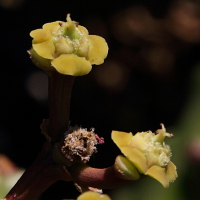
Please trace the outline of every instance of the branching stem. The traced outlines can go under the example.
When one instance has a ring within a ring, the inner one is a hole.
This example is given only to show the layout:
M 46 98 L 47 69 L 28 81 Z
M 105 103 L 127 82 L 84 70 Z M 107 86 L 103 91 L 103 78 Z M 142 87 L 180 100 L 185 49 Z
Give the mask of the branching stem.
M 91 187 L 105 189 L 117 188 L 122 186 L 127 185 L 135 181 L 130 180 L 124 180 L 118 177 L 117 174 L 114 169 L 114 166 L 113 166 L 106 168 L 101 169 L 95 168 L 93 168 L 87 165 L 80 163 L 81 164 L 76 164 L 71 166 L 69 170 L 70 173 L 75 182 L 81 185 L 88 186 L 86 187 Z
M 21 178 L 20 178 L 16 184 L 7 195 L 5 198 L 7 200 L 33 200 L 37 198 L 39 196 L 50 186 L 54 183 L 59 180 L 71 181 L 72 180 L 70 176 L 65 170 L 62 165 L 60 165 L 54 162 L 51 155 L 52 153 L 51 149 L 51 145 L 47 142 L 46 142 L 40 154 L 33 163 L 24 173 Z

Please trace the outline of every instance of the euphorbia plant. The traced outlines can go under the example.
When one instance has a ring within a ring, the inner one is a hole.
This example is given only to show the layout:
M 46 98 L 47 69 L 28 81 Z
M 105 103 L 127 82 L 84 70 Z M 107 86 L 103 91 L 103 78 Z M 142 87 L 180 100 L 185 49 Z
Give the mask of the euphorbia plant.
M 4 200 L 11 200 L 15 199 L 22 200 L 31 200 L 36 198 L 40 195 L 50 186 L 58 180 L 73 181 L 80 192 L 86 192 L 78 197 L 78 200 L 92 199 L 95 200 L 101 199 L 107 200 L 111 199 L 106 195 L 95 193 L 103 191 L 102 189 L 114 188 L 129 184 L 139 179 L 141 174 L 149 175 L 161 182 L 164 187 L 168 187 L 169 182 L 174 181 L 177 176 L 175 165 L 170 161 L 171 153 L 169 146 L 165 145 L 163 141 L 165 136 L 173 136 L 166 132 L 163 124 L 157 135 L 150 132 L 138 133 L 134 136 L 130 133 L 113 131 L 112 138 L 122 152 L 127 157 L 119 156 L 117 157 L 113 166 L 102 169 L 93 168 L 86 164 L 89 160 L 92 154 L 97 152 L 96 145 L 99 143 L 103 144 L 104 140 L 94 133 L 94 129 L 88 130 L 77 126 L 73 127 L 69 127 L 69 118 L 71 91 L 75 77 L 88 74 L 92 68 L 93 64 L 99 65 L 103 63 L 108 53 L 108 48 L 107 44 L 103 38 L 95 35 L 89 35 L 87 29 L 76 22 L 71 20 L 69 13 L 67 16 L 67 22 L 58 21 L 50 23 L 44 24 L 42 28 L 33 31 L 29 34 L 33 38 L 32 47 L 28 52 L 34 64 L 45 71 L 49 77 L 49 118 L 43 121 L 41 126 L 42 132 L 46 136 L 46 141 L 40 154 L 29 168 L 28 168 L 20 179 L 7 195 Z

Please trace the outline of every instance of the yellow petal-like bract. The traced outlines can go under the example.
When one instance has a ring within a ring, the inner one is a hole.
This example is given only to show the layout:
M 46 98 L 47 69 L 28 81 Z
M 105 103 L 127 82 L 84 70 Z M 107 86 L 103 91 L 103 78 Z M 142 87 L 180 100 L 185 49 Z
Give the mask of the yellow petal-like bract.
M 77 57 L 76 55 L 70 54 L 62 54 L 57 58 L 53 60 L 52 61 L 51 63 L 58 72 L 62 74 L 68 75 L 79 76 L 89 73 L 91 69 L 91 65 L 89 61 L 88 61 L 83 57 Z
M 47 23 L 42 26 L 43 29 L 46 30 L 51 31 L 52 28 L 58 25 L 60 25 L 58 24 L 63 22 L 61 21 L 54 21 L 56 22 Z
M 33 48 L 37 53 L 39 55 L 44 58 L 49 59 L 53 59 L 53 55 L 55 51 L 55 47 L 52 41 L 53 40 L 48 40 L 46 41 L 45 41 L 41 43 L 33 44 Z
M 126 157 L 137 169 L 141 174 L 149 175 L 150 176 L 157 180 L 166 188 L 169 186 L 169 182 L 173 182 L 177 178 L 177 174 L 176 167 L 170 160 L 171 156 L 171 150 L 169 146 L 164 143 L 164 137 L 173 137 L 173 135 L 166 132 L 166 130 L 163 124 L 161 124 L 162 128 L 157 130 L 155 134 L 150 131 L 144 132 L 138 132 L 133 137 L 132 133 L 128 133 L 116 131 L 112 131 L 112 138 L 115 143 L 120 149 L 121 151 Z
M 132 134 L 131 132 L 129 133 L 118 131 L 112 131 L 111 137 L 113 141 L 117 144 L 118 147 L 124 147 L 129 146 L 132 138 Z
M 144 174 L 146 171 L 147 170 L 146 159 L 145 155 L 139 150 L 135 148 L 127 147 L 124 147 L 120 148 L 122 152 L 134 165 L 136 167 L 140 173 Z
M 51 32 L 49 31 L 47 31 L 43 29 L 37 29 L 35 30 L 30 32 L 30 35 L 33 39 L 34 37 L 33 44 L 41 43 L 51 38 Z
M 71 20 L 69 13 L 67 16 L 67 22 L 58 21 L 47 23 L 43 25 L 42 29 L 37 29 L 30 32 L 30 36 L 33 38 L 32 45 L 33 49 L 37 54 L 37 58 L 34 58 L 34 55 L 31 55 L 31 59 L 35 61 L 39 61 L 38 56 L 45 59 L 49 60 L 50 65 L 45 68 L 49 71 L 55 69 L 60 73 L 66 75 L 77 76 L 81 76 L 89 73 L 92 68 L 92 64 L 99 65 L 103 63 L 107 55 L 108 51 L 108 47 L 106 41 L 102 37 L 93 35 L 88 35 L 88 31 L 85 27 L 81 26 L 76 22 Z M 37 66 L 43 69 L 43 62 L 40 67 L 40 62 L 37 62 Z M 30 54 L 33 51 L 29 51 Z
M 170 161 L 167 166 L 166 173 L 168 177 L 170 182 L 172 182 L 176 179 L 178 175 L 177 176 L 176 166 Z
M 89 35 L 88 37 L 89 41 L 89 50 L 88 54 L 89 60 L 91 64 L 95 64 L 98 65 L 103 63 L 105 58 L 106 58 L 108 51 L 108 47 L 104 39 L 101 37 L 93 35 Z
M 148 175 L 157 180 L 162 184 L 164 188 L 167 188 L 169 185 L 169 179 L 165 171 L 165 168 L 159 167 L 161 166 L 154 165 L 148 169 L 145 174 Z

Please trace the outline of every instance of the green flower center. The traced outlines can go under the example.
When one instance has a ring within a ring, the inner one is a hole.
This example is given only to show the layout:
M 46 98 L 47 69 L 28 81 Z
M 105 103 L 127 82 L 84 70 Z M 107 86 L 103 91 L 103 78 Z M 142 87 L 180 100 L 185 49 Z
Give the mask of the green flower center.
M 69 14 L 67 17 L 67 23 L 63 22 L 56 26 L 51 30 L 55 47 L 55 57 L 57 57 L 61 55 L 62 54 L 73 54 L 77 55 L 81 57 L 85 57 L 87 60 L 88 54 L 88 40 L 86 36 L 79 30 L 78 25 L 78 24 L 70 19 Z

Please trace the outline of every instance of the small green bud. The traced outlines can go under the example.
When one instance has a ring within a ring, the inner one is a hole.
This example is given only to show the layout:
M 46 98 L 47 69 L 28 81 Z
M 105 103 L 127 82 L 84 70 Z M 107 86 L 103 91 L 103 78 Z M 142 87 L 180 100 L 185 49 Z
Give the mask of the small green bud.
M 127 180 L 138 180 L 140 178 L 140 174 L 139 173 L 135 166 L 125 157 L 121 155 L 118 155 L 116 158 L 114 166 L 114 168 L 119 178 Z
M 150 131 L 143 132 L 139 132 L 134 135 L 131 133 L 127 133 L 119 131 L 112 131 L 112 138 L 115 143 L 120 149 L 121 151 L 126 157 L 141 174 L 148 175 L 159 181 L 166 189 L 169 185 L 169 182 L 173 182 L 177 178 L 177 174 L 176 167 L 170 160 L 172 155 L 170 147 L 166 145 L 164 141 L 165 137 L 173 138 L 173 134 L 167 133 L 165 128 L 163 124 L 160 124 L 162 128 L 157 130 L 155 134 Z M 119 171 L 126 172 L 126 169 L 120 169 L 118 166 Z M 121 167 L 120 162 L 120 164 L 116 165 Z

